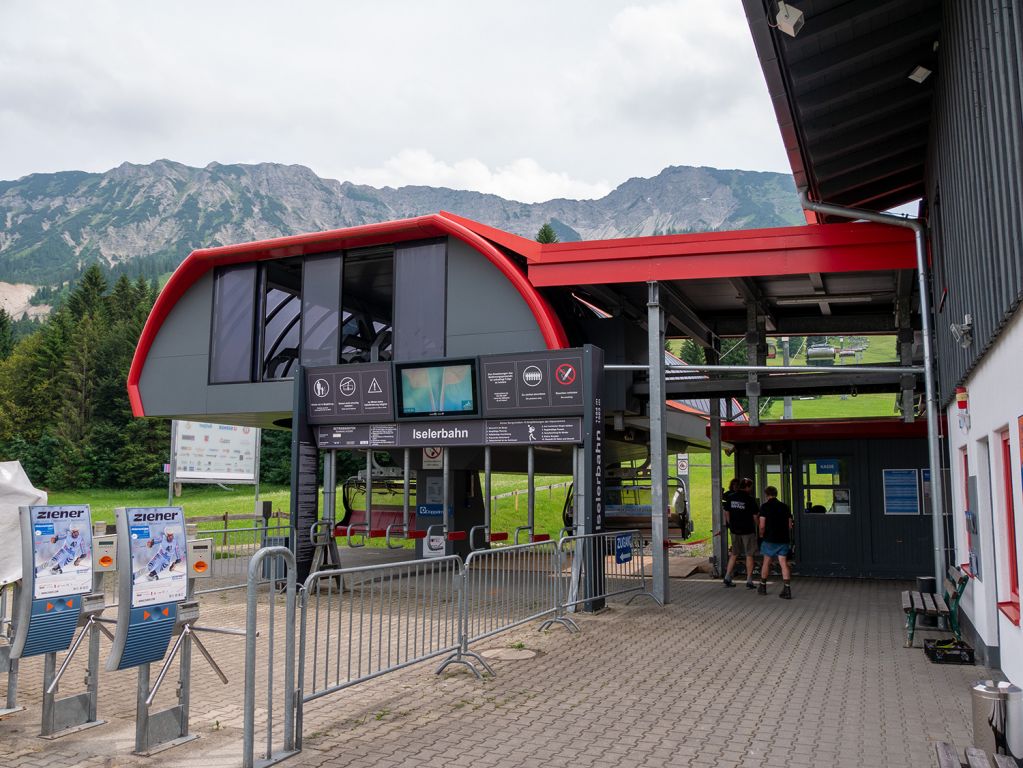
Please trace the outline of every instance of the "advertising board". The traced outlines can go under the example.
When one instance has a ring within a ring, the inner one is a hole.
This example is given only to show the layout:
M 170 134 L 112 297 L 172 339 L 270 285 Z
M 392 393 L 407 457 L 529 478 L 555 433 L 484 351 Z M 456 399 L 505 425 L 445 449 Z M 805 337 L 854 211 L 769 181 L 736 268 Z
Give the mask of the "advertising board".
M 184 513 L 180 507 L 164 507 L 160 508 L 133 508 L 127 510 L 131 577 L 131 606 L 135 608 L 183 601 L 186 595 L 188 571 L 186 557 Z
M 32 535 L 31 540 L 34 574 L 33 600 L 89 593 L 92 588 L 92 531 L 90 509 L 88 505 L 74 506 L 34 506 L 28 508 Z
M 255 484 L 258 472 L 258 450 L 261 431 L 257 428 L 189 421 L 174 421 L 172 428 L 172 448 L 174 459 L 174 482 Z

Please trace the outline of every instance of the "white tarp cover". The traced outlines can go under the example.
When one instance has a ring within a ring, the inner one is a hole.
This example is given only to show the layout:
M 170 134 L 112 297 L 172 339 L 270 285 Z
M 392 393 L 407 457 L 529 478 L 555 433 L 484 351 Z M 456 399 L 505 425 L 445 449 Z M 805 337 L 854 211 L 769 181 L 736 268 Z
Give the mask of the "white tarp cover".
M 18 461 L 0 462 L 0 586 L 20 580 L 22 576 L 22 548 L 19 510 L 19 506 L 43 505 L 47 504 L 47 494 L 34 487 Z

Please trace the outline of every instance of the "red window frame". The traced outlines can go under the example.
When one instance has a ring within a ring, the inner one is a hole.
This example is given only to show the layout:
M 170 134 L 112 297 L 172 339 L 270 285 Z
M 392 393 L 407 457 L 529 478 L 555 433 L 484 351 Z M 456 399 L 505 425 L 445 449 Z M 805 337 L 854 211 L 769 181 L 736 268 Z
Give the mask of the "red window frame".
M 967 448 L 965 446 L 961 448 L 962 466 L 962 487 L 964 519 L 964 526 L 966 535 L 967 555 L 966 562 L 961 565 L 964 571 L 973 577 L 970 566 L 970 554 L 972 551 L 972 535 L 970 527 L 970 517 L 968 484 L 969 476 L 969 461 Z
M 1006 537 L 1009 587 L 1009 600 L 997 603 L 999 608 L 1016 626 L 1020 625 L 1020 603 L 1018 561 L 1016 542 L 1016 534 L 1013 481 L 1014 472 L 1009 431 L 1001 433 L 1004 505 L 1006 518 Z M 1018 426 L 1022 440 L 1023 438 L 1023 417 L 1021 417 Z

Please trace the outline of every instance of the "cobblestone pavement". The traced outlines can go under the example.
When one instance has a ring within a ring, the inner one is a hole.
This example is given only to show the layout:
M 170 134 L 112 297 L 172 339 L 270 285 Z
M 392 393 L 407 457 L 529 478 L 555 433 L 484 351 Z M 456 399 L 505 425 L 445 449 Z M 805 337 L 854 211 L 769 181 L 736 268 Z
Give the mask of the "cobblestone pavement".
M 905 650 L 899 583 L 797 579 L 792 602 L 742 589 L 723 590 L 719 582 L 696 577 L 672 583 L 675 603 L 662 609 L 644 597 L 627 606 L 616 601 L 602 614 L 579 616 L 580 634 L 523 627 L 479 643 L 479 650 L 521 643 L 539 653 L 533 660 L 493 661 L 499 676 L 481 682 L 456 667 L 436 678 L 436 661 L 419 664 L 309 703 L 304 712 L 304 751 L 284 765 L 337 767 L 400 766 L 768 766 L 875 766 L 928 768 L 933 765 L 933 741 L 944 740 L 965 748 L 970 742 L 969 683 L 989 673 L 981 667 L 932 666 L 919 648 Z M 0 767 L 15 768 L 158 765 L 202 768 L 240 765 L 242 710 L 242 638 L 206 635 L 204 639 L 232 680 L 225 688 L 194 653 L 191 729 L 201 738 L 151 758 L 133 756 L 136 677 L 132 671 L 104 674 L 99 709 L 107 724 L 55 741 L 38 739 L 42 659 L 23 660 L 19 702 L 28 709 L 0 721 Z M 244 625 L 243 596 L 231 593 L 204 598 L 202 624 L 239 627 Z M 76 665 L 61 692 L 76 693 L 83 674 Z M 173 704 L 174 686 L 168 683 L 156 706 Z

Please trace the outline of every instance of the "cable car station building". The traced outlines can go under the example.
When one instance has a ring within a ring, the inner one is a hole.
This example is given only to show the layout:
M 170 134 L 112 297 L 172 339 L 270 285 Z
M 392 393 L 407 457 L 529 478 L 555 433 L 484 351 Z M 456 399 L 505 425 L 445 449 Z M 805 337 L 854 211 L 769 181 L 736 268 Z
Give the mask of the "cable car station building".
M 1000 3 L 805 0 L 805 27 L 793 38 L 776 28 L 772 1 L 742 0 L 808 220 L 807 226 L 543 245 L 449 213 L 192 252 L 161 293 L 140 340 L 127 385 L 134 414 L 294 429 L 295 462 L 322 449 L 312 425 L 294 423 L 303 406 L 302 370 L 383 362 L 399 365 L 596 349 L 602 358 L 588 385 L 603 389 L 593 426 L 604 440 L 588 471 L 636 458 L 650 460 L 655 595 L 670 599 L 665 563 L 667 454 L 687 450 L 711 452 L 715 530 L 720 531 L 721 447 L 736 449 L 737 472 L 780 487 L 793 506 L 802 572 L 822 575 L 941 578 L 948 564 L 965 564 L 973 574 L 963 602 L 964 620 L 981 657 L 1023 684 L 1023 637 L 1019 625 L 1022 394 L 1017 386 L 1023 340 L 1019 316 L 1023 254 L 1020 17 Z M 766 365 L 769 335 L 897 335 L 899 360 L 891 365 L 796 370 Z M 888 392 L 898 398 L 901 417 L 866 421 L 760 423 L 759 404 L 763 397 Z M 451 497 L 467 511 L 456 527 L 466 529 L 482 522 L 478 500 L 484 457 L 479 445 L 451 450 Z M 583 476 L 578 449 L 597 437 L 529 453 L 532 469 Z M 689 337 L 706 350 L 707 366 L 666 366 L 664 339 Z M 495 448 L 488 470 L 526 471 L 524 448 Z M 718 366 L 723 338 L 745 338 L 746 366 Z M 922 219 L 907 220 L 876 213 L 920 198 Z M 599 525 L 592 496 L 576 496 L 588 525 Z M 749 399 L 748 419 L 737 423 L 730 405 L 737 396 Z M 706 399 L 706 415 L 665 403 Z M 955 388 L 963 387 L 969 409 L 956 407 Z M 295 523 L 299 549 L 309 530 Z M 417 450 L 409 469 L 421 469 Z

